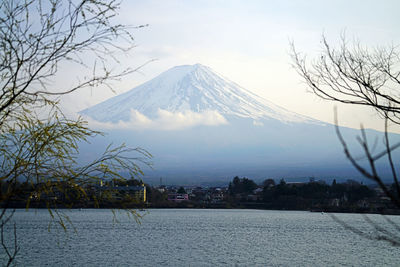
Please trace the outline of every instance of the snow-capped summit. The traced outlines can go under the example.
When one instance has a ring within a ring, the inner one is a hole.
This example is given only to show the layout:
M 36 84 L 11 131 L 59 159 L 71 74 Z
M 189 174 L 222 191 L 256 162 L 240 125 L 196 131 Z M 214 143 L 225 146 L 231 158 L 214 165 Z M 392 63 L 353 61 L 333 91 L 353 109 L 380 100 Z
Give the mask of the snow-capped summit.
M 150 119 L 156 118 L 159 110 L 165 110 L 172 113 L 189 111 L 199 113 L 211 111 L 215 111 L 224 116 L 233 117 L 250 118 L 256 121 L 263 119 L 275 119 L 286 122 L 315 122 L 314 120 L 289 111 L 270 102 L 254 94 L 233 82 L 217 74 L 209 67 L 199 64 L 193 65 L 185 65 L 173 67 L 147 82 L 127 92 L 112 98 L 80 112 L 80 114 L 88 116 L 100 122 L 108 122 L 129 121 L 132 110 L 138 111 Z
M 94 149 L 105 147 L 110 142 L 120 143 L 122 139 L 129 147 L 141 146 L 151 152 L 154 157 L 155 170 L 146 172 L 146 176 L 159 180 L 161 176 L 168 177 L 170 183 L 181 184 L 200 184 L 205 181 L 215 181 L 216 177 L 233 177 L 237 175 L 264 178 L 268 176 L 283 177 L 296 177 L 319 176 L 326 177 L 353 176 L 348 163 L 343 154 L 342 148 L 337 142 L 337 137 L 332 125 L 308 118 L 286 110 L 250 92 L 231 81 L 222 77 L 206 66 L 198 64 L 179 66 L 170 69 L 149 81 L 127 92 L 85 110 L 80 113 L 89 116 L 101 123 L 93 122 L 93 127 L 107 130 L 108 136 L 95 138 L 95 146 L 91 145 L 82 155 L 82 160 L 88 160 Z M 360 133 L 357 129 L 340 128 L 342 135 L 351 140 Z M 400 135 L 391 135 L 391 139 L 394 144 L 400 140 Z M 368 131 L 368 136 L 373 139 L 379 137 L 376 132 Z M 358 148 L 350 144 L 350 149 L 356 153 Z

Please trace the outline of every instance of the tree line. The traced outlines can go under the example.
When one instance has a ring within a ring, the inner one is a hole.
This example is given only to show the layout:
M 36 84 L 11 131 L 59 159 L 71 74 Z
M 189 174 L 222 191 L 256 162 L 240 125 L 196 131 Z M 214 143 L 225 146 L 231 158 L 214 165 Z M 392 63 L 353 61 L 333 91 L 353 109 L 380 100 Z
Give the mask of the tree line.
M 259 187 L 252 179 L 235 177 L 229 184 L 227 202 L 231 203 L 233 207 L 247 206 L 251 207 L 253 203 L 258 203 L 257 207 L 267 209 L 292 210 L 310 210 L 331 211 L 354 212 L 376 212 L 389 211 L 393 212 L 397 208 L 388 200 L 385 197 L 381 198 L 373 188 L 353 180 L 348 180 L 342 183 L 337 183 L 335 179 L 330 185 L 323 181 L 316 181 L 313 179 L 306 183 L 290 183 L 282 179 L 277 183 L 272 179 L 266 179 Z M 390 186 L 391 190 L 395 190 L 395 186 Z

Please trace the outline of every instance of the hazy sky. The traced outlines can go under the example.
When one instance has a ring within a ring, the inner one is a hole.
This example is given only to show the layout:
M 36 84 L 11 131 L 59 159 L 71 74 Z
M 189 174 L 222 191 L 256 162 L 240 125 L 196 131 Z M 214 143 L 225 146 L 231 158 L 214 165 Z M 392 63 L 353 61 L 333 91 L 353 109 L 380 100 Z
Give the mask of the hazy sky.
M 398 13 L 400 9 L 400 1 L 305 1 L 282 0 L 278 1 L 220 1 L 216 0 L 202 1 L 130 1 L 125 0 L 120 11 L 119 20 L 123 23 L 136 25 L 149 24 L 149 27 L 133 31 L 137 47 L 120 64 L 135 67 L 151 59 L 157 59 L 142 68 L 140 72 L 129 76 L 113 84 L 116 93 L 122 93 L 152 78 L 171 67 L 178 65 L 201 63 L 251 91 L 289 110 L 328 122 L 333 122 L 333 104 L 325 102 L 306 92 L 307 87 L 292 68 L 289 53 L 289 41 L 293 40 L 299 50 L 313 56 L 321 50 L 321 34 L 325 34 L 331 43 L 337 43 L 341 33 L 345 32 L 349 40 L 356 38 L 366 45 L 373 47 L 377 45 L 400 44 L 400 21 Z M 341 124 L 358 128 L 361 122 L 368 127 L 382 129 L 382 123 L 372 111 L 346 106 L 339 106 L 339 117 Z M 63 103 L 72 111 L 78 111 L 115 95 L 107 90 L 90 92 L 82 92 L 67 97 Z

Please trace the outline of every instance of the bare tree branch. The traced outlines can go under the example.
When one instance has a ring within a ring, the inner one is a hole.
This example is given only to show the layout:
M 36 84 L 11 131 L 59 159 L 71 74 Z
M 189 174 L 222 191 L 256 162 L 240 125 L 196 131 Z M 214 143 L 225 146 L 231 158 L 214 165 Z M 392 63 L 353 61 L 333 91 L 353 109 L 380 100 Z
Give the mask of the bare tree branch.
M 326 100 L 348 104 L 372 107 L 384 118 L 384 144 L 385 148 L 382 152 L 374 154 L 374 149 L 369 146 L 365 129 L 361 127 L 361 133 L 357 140 L 362 149 L 364 157 L 360 158 L 355 158 L 350 151 L 349 147 L 342 134 L 338 122 L 337 113 L 335 108 L 335 130 L 345 155 L 356 170 L 366 178 L 376 183 L 396 208 L 400 210 L 400 186 L 392 152 L 400 147 L 400 143 L 390 144 L 388 129 L 388 123 L 400 124 L 400 96 L 399 92 L 400 86 L 400 56 L 399 47 L 391 46 L 372 50 L 362 46 L 358 41 L 350 48 L 344 34 L 341 37 L 341 45 L 337 48 L 331 47 L 325 36 L 322 36 L 322 52 L 313 62 L 309 63 L 305 56 L 296 51 L 294 43 L 290 43 L 293 66 L 298 73 L 302 77 L 314 94 Z M 395 229 L 389 232 L 386 227 L 379 225 L 366 216 L 363 218 L 377 231 L 376 235 L 367 234 L 355 227 L 349 225 L 332 215 L 333 219 L 351 231 L 361 236 L 376 240 L 384 240 L 396 246 L 400 246 L 399 226 L 389 218 L 385 217 L 387 224 Z M 390 170 L 394 190 L 384 182 L 384 177 L 378 172 L 377 161 L 383 158 L 387 156 L 388 169 Z

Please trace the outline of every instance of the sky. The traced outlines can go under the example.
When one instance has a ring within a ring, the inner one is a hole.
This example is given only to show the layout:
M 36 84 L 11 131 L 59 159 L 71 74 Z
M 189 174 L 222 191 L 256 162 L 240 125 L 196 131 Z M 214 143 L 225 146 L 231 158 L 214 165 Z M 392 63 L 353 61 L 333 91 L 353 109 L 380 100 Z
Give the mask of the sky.
M 131 1 L 124 0 L 119 11 L 118 22 L 131 25 L 150 25 L 133 31 L 136 46 L 129 55 L 124 55 L 120 66 L 137 67 L 150 60 L 155 60 L 142 67 L 139 71 L 111 84 L 115 92 L 104 88 L 81 91 L 63 98 L 62 103 L 69 112 L 77 112 L 135 87 L 174 66 L 199 63 L 210 67 L 218 73 L 258 95 L 287 109 L 326 122 L 333 123 L 333 108 L 335 104 L 321 100 L 308 91 L 306 84 L 291 66 L 290 49 L 289 43 L 293 40 L 297 49 L 310 57 L 317 56 L 321 49 L 321 35 L 325 35 L 331 44 L 338 44 L 341 34 L 345 33 L 348 40 L 358 40 L 367 47 L 371 47 L 400 44 L 400 21 L 397 14 L 400 9 L 400 1 L 316 1 L 312 0 L 296 1 L 291 0 L 269 1 L 229 1 L 215 0 L 181 1 L 177 0 Z M 371 109 L 342 105 L 338 105 L 338 117 L 341 125 L 357 128 L 362 124 L 367 128 L 383 130 L 383 122 Z

